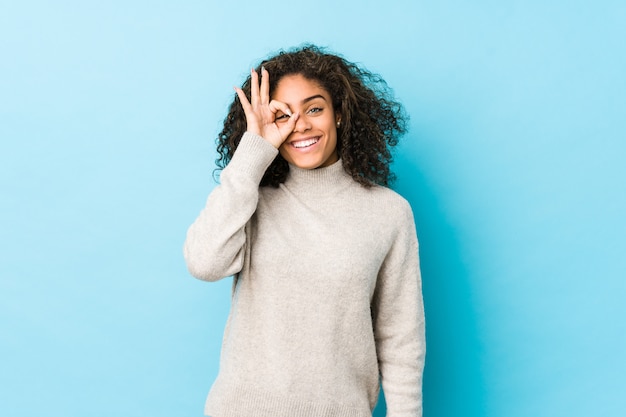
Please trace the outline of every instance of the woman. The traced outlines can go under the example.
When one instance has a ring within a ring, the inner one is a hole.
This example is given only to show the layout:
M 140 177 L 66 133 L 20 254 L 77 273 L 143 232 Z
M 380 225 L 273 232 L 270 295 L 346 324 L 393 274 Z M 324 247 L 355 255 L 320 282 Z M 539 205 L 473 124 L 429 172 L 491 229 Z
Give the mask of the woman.
M 231 310 L 224 335 L 219 374 L 207 398 L 205 413 L 213 417 L 282 416 L 324 416 L 370 417 L 377 400 L 381 381 L 386 397 L 388 416 L 421 416 L 421 385 L 425 351 L 423 309 L 416 234 L 411 209 L 407 201 L 386 187 L 390 179 L 391 148 L 405 129 L 401 106 L 393 101 L 384 81 L 356 65 L 311 45 L 269 57 L 238 89 L 218 140 L 220 184 L 211 192 L 204 209 L 188 231 L 184 252 L 191 275 L 210 282 L 234 275 Z

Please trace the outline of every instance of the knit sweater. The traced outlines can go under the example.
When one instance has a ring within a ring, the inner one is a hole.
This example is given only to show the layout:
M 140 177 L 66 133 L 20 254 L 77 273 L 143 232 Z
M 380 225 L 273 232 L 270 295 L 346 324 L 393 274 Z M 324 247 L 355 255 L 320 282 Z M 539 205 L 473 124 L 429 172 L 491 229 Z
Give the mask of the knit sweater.
M 365 187 L 356 182 L 344 171 L 341 160 L 328 167 L 306 170 L 291 166 L 286 181 L 277 188 L 259 186 L 262 176 L 277 155 L 277 150 L 261 137 L 246 133 L 199 216 L 188 230 L 183 253 L 192 276 L 209 281 L 234 276 L 231 308 L 223 339 L 219 374 L 209 393 L 205 407 L 205 414 L 216 417 L 370 417 L 378 397 L 380 380 L 384 389 L 389 417 L 416 417 L 422 414 L 422 375 L 425 355 L 424 320 L 416 233 L 411 209 L 407 201 L 390 189 L 379 186 Z

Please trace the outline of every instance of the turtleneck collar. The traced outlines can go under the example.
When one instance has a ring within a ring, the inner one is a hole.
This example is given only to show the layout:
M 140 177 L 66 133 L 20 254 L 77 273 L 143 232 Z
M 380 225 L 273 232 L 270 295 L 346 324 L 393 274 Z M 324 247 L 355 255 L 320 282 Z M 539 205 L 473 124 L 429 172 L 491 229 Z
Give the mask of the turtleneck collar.
M 312 169 L 305 169 L 299 168 L 289 163 L 289 173 L 284 184 L 288 188 L 293 191 L 301 191 L 315 194 L 331 192 L 338 189 L 352 184 L 354 181 L 350 175 L 344 170 L 341 159 L 327 167 Z

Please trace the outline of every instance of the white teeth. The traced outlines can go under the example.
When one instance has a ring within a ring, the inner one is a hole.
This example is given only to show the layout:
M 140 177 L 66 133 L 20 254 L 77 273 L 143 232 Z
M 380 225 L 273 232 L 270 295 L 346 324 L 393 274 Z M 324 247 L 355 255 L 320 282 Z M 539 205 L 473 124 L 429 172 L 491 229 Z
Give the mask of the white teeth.
M 301 141 L 293 142 L 293 146 L 297 148 L 302 148 L 310 146 L 318 142 L 318 139 L 316 138 L 314 139 L 305 140 Z

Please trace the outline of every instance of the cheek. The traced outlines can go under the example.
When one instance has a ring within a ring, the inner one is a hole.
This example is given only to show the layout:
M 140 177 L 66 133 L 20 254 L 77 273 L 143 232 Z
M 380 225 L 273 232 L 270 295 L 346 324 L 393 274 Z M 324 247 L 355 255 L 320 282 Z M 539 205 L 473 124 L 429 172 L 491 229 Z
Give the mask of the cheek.
M 337 129 L 334 123 L 333 123 L 329 131 L 329 135 L 335 140 L 335 143 L 338 139 L 339 134 Z
M 292 159 L 287 150 L 287 145 L 284 144 L 279 147 L 279 153 L 287 162 L 292 163 L 293 163 L 293 157 Z
M 326 128 L 325 130 L 329 133 L 327 134 L 332 135 L 336 136 L 337 135 L 337 131 L 336 122 L 333 115 L 333 117 L 326 120 L 324 122 Z

